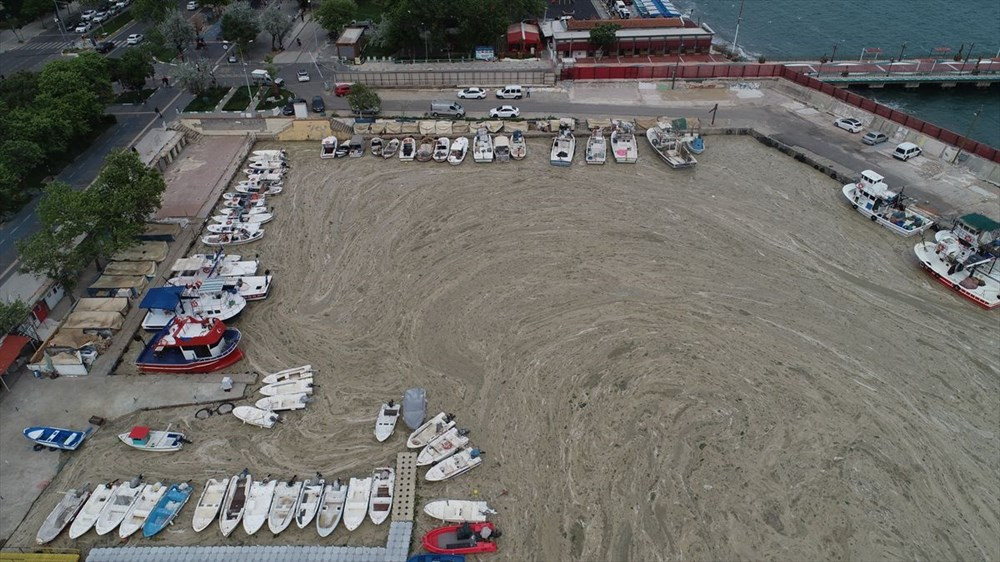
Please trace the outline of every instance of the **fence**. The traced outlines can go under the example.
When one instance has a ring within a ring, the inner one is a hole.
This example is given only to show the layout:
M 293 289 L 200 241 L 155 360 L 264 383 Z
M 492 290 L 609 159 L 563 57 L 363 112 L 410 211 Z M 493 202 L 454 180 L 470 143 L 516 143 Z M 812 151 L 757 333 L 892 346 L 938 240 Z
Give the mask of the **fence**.
M 403 88 L 422 87 L 457 87 L 473 84 L 481 86 L 502 86 L 506 84 L 514 84 L 543 86 L 555 84 L 556 76 L 552 70 L 529 70 L 511 71 L 489 70 L 474 70 L 456 71 L 414 70 L 410 71 L 338 72 L 334 73 L 334 80 L 339 83 L 361 83 L 374 87 L 388 88 L 397 87 Z

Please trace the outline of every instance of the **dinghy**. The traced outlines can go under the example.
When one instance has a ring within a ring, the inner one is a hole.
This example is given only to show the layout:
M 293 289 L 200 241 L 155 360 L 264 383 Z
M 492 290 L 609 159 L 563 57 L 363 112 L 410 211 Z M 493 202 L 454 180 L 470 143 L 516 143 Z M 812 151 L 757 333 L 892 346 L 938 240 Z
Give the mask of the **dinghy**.
M 384 147 L 384 142 L 382 138 L 376 136 L 371 139 L 370 143 L 370 147 L 371 153 L 374 157 L 378 157 L 382 156 L 382 152 Z
M 452 142 L 448 158 L 448 163 L 452 165 L 459 165 L 463 162 L 468 150 L 469 142 L 466 137 L 458 137 Z
M 435 149 L 435 140 L 430 137 L 423 137 L 420 142 L 416 154 L 416 160 L 420 162 L 427 162 L 432 160 Z
M 477 449 L 473 448 L 463 450 L 454 455 L 449 457 L 432 467 L 425 475 L 425 479 L 432 482 L 437 481 L 442 481 L 464 473 L 478 466 L 482 463 L 482 455 L 485 453 Z
M 188 483 L 172 484 L 149 515 L 142 527 L 144 537 L 149 538 L 157 534 L 170 524 L 190 498 L 194 489 Z
M 432 440 L 455 426 L 455 416 L 441 412 L 426 422 L 411 433 L 407 441 L 407 448 L 423 448 Z
M 494 139 L 494 153 L 497 162 L 508 162 L 510 159 L 510 139 L 505 135 L 497 135 Z
M 377 441 L 382 442 L 389 438 L 392 434 L 400 413 L 400 408 L 391 400 L 387 403 L 383 403 L 377 417 L 374 433 Z
M 399 139 L 391 138 L 385 145 L 383 149 L 382 155 L 383 159 L 389 159 L 395 156 L 400 147 L 400 143 Z
M 427 503 L 423 508 L 425 513 L 431 517 L 442 521 L 459 523 L 466 522 L 485 522 L 488 515 L 497 514 L 494 510 L 490 508 L 486 502 L 482 501 L 452 500 L 437 500 Z
M 214 234 L 235 234 L 244 231 L 251 234 L 261 229 L 260 224 L 256 223 L 242 223 L 230 221 L 227 221 L 223 223 L 211 223 L 206 226 L 207 231 Z
M 299 529 L 303 529 L 311 523 L 317 513 L 324 490 L 325 482 L 321 475 L 317 473 L 316 477 L 305 482 L 300 493 L 295 510 L 295 521 Z
M 414 138 L 409 136 L 402 139 L 399 149 L 399 159 L 402 161 L 413 161 L 416 155 L 416 142 Z
M 371 494 L 368 513 L 371 520 L 375 525 L 379 525 L 385 521 L 388 517 L 392 506 L 395 474 L 393 469 L 388 467 L 380 467 L 373 471 Z
M 304 409 L 312 399 L 306 394 L 302 393 L 300 394 L 284 394 L 273 396 L 264 397 L 255 403 L 256 408 L 269 411 L 283 411 Z
M 515 160 L 522 160 L 526 155 L 527 147 L 523 132 L 520 130 L 515 130 L 511 137 L 510 153 L 512 158 Z
M 258 230 L 251 232 L 243 228 L 232 234 L 210 234 L 200 238 L 204 244 L 212 246 L 220 246 L 239 245 L 251 243 L 260 240 L 263 236 L 265 230 Z
M 237 406 L 232 412 L 234 416 L 246 423 L 269 429 L 274 427 L 275 424 L 281 421 L 279 414 L 258 408 L 249 406 Z
M 89 484 L 82 488 L 69 490 L 46 518 L 36 534 L 36 542 L 41 545 L 49 542 L 56 538 L 74 517 L 90 496 Z
M 696 132 L 692 134 L 688 134 L 683 137 L 683 142 L 690 153 L 697 155 L 702 154 L 705 149 L 704 140 L 702 136 Z
M 197 504 L 194 511 L 192 523 L 192 527 L 195 532 L 199 532 L 205 529 L 215 520 L 226 493 L 228 481 L 226 480 L 209 479 L 206 484 Z
M 223 502 L 219 519 L 221 532 L 224 537 L 228 537 L 240 523 L 245 511 L 247 497 L 252 481 L 249 471 L 245 468 L 241 473 L 232 477 L 229 482 Z
M 120 524 L 118 533 L 121 539 L 125 539 L 129 537 L 141 528 L 167 490 L 166 486 L 160 482 L 145 485 L 138 498 L 132 505 Z
M 152 452 L 171 452 L 180 450 L 187 441 L 183 433 L 166 431 L 152 431 L 148 426 L 134 426 L 130 432 L 117 435 L 121 441 L 127 445 L 140 450 Z
M 488 163 L 493 161 L 494 157 L 493 141 L 489 133 L 485 127 L 480 127 L 477 132 L 473 140 L 473 158 L 476 163 Z
M 243 528 L 248 535 L 252 535 L 258 531 L 264 524 L 267 521 L 270 510 L 277 481 L 265 477 L 263 481 L 256 481 L 252 483 L 248 496 L 245 510 L 242 522 Z
M 262 379 L 262 383 L 267 385 L 302 379 L 303 378 L 312 378 L 313 372 L 311 365 L 303 365 L 305 366 L 296 367 L 269 374 Z
M 442 163 L 448 160 L 451 142 L 448 137 L 439 137 L 436 141 L 434 146 L 433 157 L 435 162 Z
M 273 213 L 263 212 L 248 212 L 244 214 L 228 214 L 224 213 L 212 216 L 211 220 L 223 225 L 227 225 L 251 224 L 262 225 L 271 221 L 274 217 Z
M 451 428 L 446 432 L 430 441 L 418 455 L 417 466 L 427 466 L 441 461 L 454 454 L 469 442 L 468 435 L 469 431 L 465 429 Z
M 88 435 L 93 431 L 93 426 L 85 431 L 81 431 L 45 426 L 32 426 L 23 430 L 24 436 L 30 440 L 36 443 L 36 450 L 47 447 L 51 450 L 63 449 L 72 451 L 77 449 Z
M 603 135 L 603 129 L 598 128 L 594 130 L 587 142 L 585 158 L 585 164 L 602 165 L 606 162 L 607 152 L 607 143 Z
M 326 537 L 331 534 L 341 519 L 347 495 L 347 486 L 341 483 L 338 478 L 334 482 L 325 486 L 319 509 L 316 518 L 317 533 L 322 537 Z
M 485 522 L 442 527 L 434 529 L 425 534 L 422 541 L 424 549 L 431 553 L 459 555 L 489 553 L 496 552 L 498 547 L 492 539 L 500 536 L 500 532 L 495 530 L 492 522 Z
M 112 496 L 100 514 L 95 524 L 95 530 L 98 535 L 106 535 L 115 529 L 121 522 L 139 496 L 145 486 L 142 482 L 141 475 L 128 482 L 117 486 Z
M 560 125 L 559 133 L 553 139 L 550 154 L 550 165 L 563 167 L 570 166 L 575 155 L 576 140 L 572 128 L 568 125 Z
M 69 530 L 69 538 L 75 539 L 83 535 L 92 528 L 112 497 L 117 486 L 114 482 L 99 485 L 91 494 L 89 498 L 76 515 Z
M 264 170 L 271 171 L 284 169 L 287 165 L 283 160 L 256 159 L 258 160 L 251 160 L 248 164 L 248 169 L 259 170 Z
M 417 387 L 409 389 L 404 393 L 403 404 L 403 415 L 404 421 L 409 428 L 415 429 L 422 425 L 426 414 L 426 389 Z
M 344 526 L 348 531 L 352 531 L 358 528 L 364 520 L 367 512 L 370 498 L 372 478 L 368 477 L 363 479 L 351 478 L 345 502 L 343 517 Z
M 294 476 L 290 481 L 282 482 L 277 485 L 275 489 L 268 517 L 268 527 L 273 534 L 277 535 L 287 528 L 294 518 L 296 505 L 303 486 L 303 482 L 296 481 Z
M 275 396 L 285 394 L 312 394 L 314 385 L 312 379 L 304 379 L 300 380 L 292 381 L 281 383 L 266 385 L 259 389 L 260 393 L 266 396 Z
M 332 159 L 338 147 L 338 139 L 334 136 L 330 136 L 322 139 L 321 142 L 321 146 L 320 159 Z

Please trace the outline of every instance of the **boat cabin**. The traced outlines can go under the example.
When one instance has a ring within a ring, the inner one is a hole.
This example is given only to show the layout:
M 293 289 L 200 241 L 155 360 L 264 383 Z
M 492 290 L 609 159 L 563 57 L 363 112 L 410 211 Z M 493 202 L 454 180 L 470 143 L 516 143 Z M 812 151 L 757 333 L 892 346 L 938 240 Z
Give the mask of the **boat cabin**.
M 321 142 L 321 158 L 333 158 L 336 150 L 338 146 L 338 142 L 336 137 L 331 136 L 324 138 Z
M 150 435 L 150 428 L 147 426 L 134 426 L 128 435 L 128 437 L 132 442 L 133 445 L 140 446 L 145 446 L 149 443 Z
M 985 249 L 993 245 L 1000 237 L 1000 223 L 978 213 L 974 213 L 960 216 L 956 221 L 952 231 L 957 239 L 963 243 L 977 249 L 981 248 Z
M 180 354 L 185 361 L 195 361 L 207 359 L 221 355 L 229 343 L 224 336 L 226 328 L 222 322 L 214 318 L 202 319 L 187 317 L 176 317 L 164 330 L 157 341 L 151 342 L 153 354 L 158 355 L 170 352 Z

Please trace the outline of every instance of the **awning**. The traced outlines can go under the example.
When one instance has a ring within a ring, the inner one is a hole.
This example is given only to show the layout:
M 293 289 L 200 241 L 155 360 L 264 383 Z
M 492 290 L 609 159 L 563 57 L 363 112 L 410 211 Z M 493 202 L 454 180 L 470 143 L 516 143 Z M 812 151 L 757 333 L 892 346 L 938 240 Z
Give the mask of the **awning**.
M 30 338 L 18 335 L 11 334 L 6 336 L 0 343 L 0 375 L 6 373 L 7 369 L 11 366 L 20 354 L 23 349 L 31 340 Z
M 150 428 L 147 426 L 134 426 L 130 432 L 128 436 L 130 439 L 137 440 L 143 440 L 149 437 L 150 432 Z
M 533 24 L 528 24 L 521 22 L 509 26 L 507 32 L 507 44 L 532 45 L 536 45 L 540 43 L 540 32 L 538 26 Z
M 140 308 L 170 310 L 175 310 L 179 302 L 181 293 L 186 289 L 182 286 L 180 287 L 167 287 L 151 288 L 140 303 Z

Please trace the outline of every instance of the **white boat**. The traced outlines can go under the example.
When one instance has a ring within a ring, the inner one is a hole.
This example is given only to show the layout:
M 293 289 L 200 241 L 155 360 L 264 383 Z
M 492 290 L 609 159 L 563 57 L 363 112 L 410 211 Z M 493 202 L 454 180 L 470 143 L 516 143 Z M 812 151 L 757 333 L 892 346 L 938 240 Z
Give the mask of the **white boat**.
M 494 151 L 496 162 L 508 162 L 511 156 L 510 149 L 510 138 L 504 135 L 497 135 L 494 139 Z
M 427 421 L 412 432 L 407 441 L 407 448 L 423 448 L 436 437 L 443 434 L 455 426 L 454 415 L 442 412 Z
M 312 399 L 306 394 L 302 393 L 300 394 L 282 394 L 274 396 L 268 396 L 260 399 L 255 403 L 255 407 L 262 410 L 271 411 L 283 411 L 304 409 Z
M 194 510 L 192 522 L 192 527 L 195 532 L 199 532 L 205 529 L 215 520 L 226 494 L 228 484 L 228 480 L 213 479 L 208 479 Z
M 602 165 L 606 162 L 607 152 L 607 142 L 603 134 L 603 129 L 597 128 L 591 135 L 588 140 L 586 148 L 585 160 L 586 164 Z
M 98 535 L 106 535 L 115 529 L 121 522 L 145 486 L 142 482 L 140 477 L 136 477 L 129 482 L 119 484 L 95 524 L 95 530 Z
M 281 170 L 287 167 L 286 161 L 279 159 L 253 159 L 248 162 L 248 168 L 255 170 L 265 170 L 270 171 L 277 170 Z
M 380 408 L 376 421 L 374 433 L 377 441 L 382 442 L 389 438 L 393 432 L 400 415 L 400 407 L 391 400 L 387 403 L 383 403 Z
M 273 214 L 273 207 L 272 209 L 257 207 L 245 209 L 231 208 L 226 208 L 218 210 L 216 216 L 220 216 L 228 218 L 233 218 L 250 216 L 258 214 Z
M 253 210 L 254 209 L 262 210 L 267 210 L 266 196 L 261 196 L 258 198 L 233 198 L 224 200 L 223 205 L 223 209 Z
M 244 223 L 229 221 L 229 224 L 211 223 L 206 226 L 206 230 L 214 234 L 233 234 L 245 231 L 246 232 L 253 233 L 261 229 L 260 225 L 256 223 Z
M 232 477 L 228 483 L 219 518 L 221 534 L 227 538 L 240 523 L 245 511 L 246 503 L 252 480 L 248 470 L 244 469 L 241 473 Z
M 320 159 L 333 159 L 338 146 L 338 139 L 334 135 L 321 139 L 321 146 Z
M 303 379 L 313 379 L 313 372 L 311 364 L 302 366 L 291 368 L 269 374 L 262 379 L 262 383 L 266 385 L 292 381 Z
M 283 184 L 279 183 L 269 184 L 253 184 L 239 183 L 234 188 L 237 193 L 252 194 L 259 194 L 267 196 L 277 195 L 283 193 Z
M 295 514 L 295 510 L 303 485 L 303 481 L 298 481 L 294 478 L 289 481 L 281 482 L 276 486 L 270 508 L 268 519 L 268 527 L 273 534 L 278 534 L 287 528 L 294 518 Z
M 416 142 L 414 138 L 409 136 L 403 138 L 399 147 L 399 159 L 402 161 L 413 161 L 416 155 Z
M 237 293 L 225 290 L 214 291 L 223 287 L 223 281 L 206 282 L 198 290 L 199 294 L 194 298 L 170 298 L 169 291 L 158 288 L 151 289 L 140 303 L 140 307 L 149 309 L 140 324 L 146 331 L 157 331 L 168 325 L 176 316 L 204 318 L 216 318 L 225 322 L 237 317 L 246 308 L 247 302 L 245 298 Z M 170 290 L 178 291 L 181 287 L 169 287 Z M 161 299 L 160 295 L 167 295 Z
M 371 153 L 374 157 L 378 157 L 382 156 L 383 151 L 385 143 L 381 137 L 375 136 L 370 141 L 370 149 Z
M 275 171 L 271 172 L 259 170 L 245 169 L 244 172 L 247 176 L 247 180 L 254 182 L 272 182 L 270 183 L 282 182 L 285 174 L 282 172 Z
M 650 128 L 645 132 L 650 145 L 661 158 L 665 162 L 672 168 L 679 169 L 694 167 L 698 162 L 680 140 L 673 134 L 672 129 L 669 125 L 662 122 Z
M 480 127 L 477 132 L 473 140 L 473 157 L 475 162 L 480 163 L 488 163 L 493 161 L 494 157 L 493 142 L 488 130 L 484 127 Z
M 36 542 L 41 545 L 49 542 L 56 538 L 74 517 L 88 499 L 90 495 L 89 484 L 82 488 L 68 490 L 46 518 L 36 534 Z
M 242 520 L 244 531 L 249 535 L 253 535 L 267 522 L 277 481 L 265 477 L 263 481 L 253 481 L 247 496 L 246 506 Z
M 266 385 L 260 388 L 259 392 L 266 396 L 274 396 L 288 394 L 307 394 L 312 395 L 314 384 L 311 379 L 301 379 L 303 380 L 288 381 L 281 383 Z
M 268 158 L 287 159 L 287 152 L 283 149 L 262 149 L 252 151 L 252 158 L 259 157 Z
M 395 475 L 394 470 L 389 467 L 378 467 L 373 472 L 371 493 L 368 512 L 370 520 L 376 525 L 382 524 L 388 517 L 390 513 L 393 500 Z
M 167 486 L 159 482 L 146 485 L 139 495 L 138 499 L 132 505 L 119 526 L 118 535 L 123 539 L 127 538 L 143 527 L 143 525 L 153 509 L 167 491 Z
M 427 466 L 438 462 L 454 454 L 469 442 L 468 434 L 469 430 L 452 428 L 431 440 L 421 451 L 416 462 L 417 466 Z
M 446 480 L 471 470 L 482 463 L 482 458 L 483 452 L 474 448 L 469 449 L 465 449 L 433 466 L 425 475 L 425 479 L 432 482 Z
M 169 427 L 165 431 L 151 430 L 146 426 L 135 426 L 129 432 L 118 434 L 119 439 L 128 446 L 148 452 L 172 452 L 180 450 L 187 441 L 183 433 L 169 431 Z
M 565 167 L 571 165 L 575 155 L 576 140 L 571 127 L 567 124 L 561 124 L 558 133 L 553 139 L 550 154 L 550 164 L 556 166 Z
M 167 282 L 167 286 L 182 286 L 194 290 L 199 289 L 198 285 L 211 281 L 221 281 L 223 290 L 234 291 L 247 302 L 266 299 L 274 276 L 266 270 L 264 276 L 217 276 L 209 277 L 203 276 L 170 278 Z
M 631 122 L 619 121 L 615 121 L 611 136 L 611 145 L 613 155 L 617 163 L 636 163 L 638 158 L 638 153 L 637 142 L 634 133 L 635 127 Z
M 469 140 L 465 137 L 457 137 L 451 144 L 448 159 L 448 163 L 452 165 L 459 165 L 463 162 L 468 150 Z
M 396 155 L 400 147 L 400 140 L 395 138 L 391 138 L 385 145 L 383 149 L 382 154 L 383 159 L 389 159 Z
M 237 201 L 241 203 L 255 203 L 263 201 L 266 201 L 268 195 L 260 193 L 248 194 L 250 193 L 227 192 L 222 195 L 223 200 L 228 201 Z
M 265 428 L 273 428 L 275 424 L 281 421 L 280 415 L 274 412 L 261 409 L 249 406 L 237 406 L 232 412 L 234 416 L 246 423 Z
M 264 230 L 257 230 L 252 232 L 245 229 L 241 229 L 233 234 L 209 234 L 201 238 L 202 243 L 211 246 L 241 245 L 254 242 L 263 238 Z
M 423 509 L 428 516 L 442 521 L 458 523 L 469 522 L 473 523 L 486 521 L 488 516 L 497 513 L 484 501 L 450 500 L 445 499 L 432 501 L 426 504 Z
M 511 157 L 515 160 L 521 160 L 526 157 L 527 147 L 523 132 L 520 130 L 515 130 L 511 136 L 510 153 Z
M 69 539 L 75 539 L 83 535 L 92 528 L 112 497 L 117 486 L 114 482 L 99 485 L 94 490 L 74 518 L 69 530 Z
M 217 277 L 227 277 L 252 276 L 256 274 L 259 267 L 259 260 L 247 261 L 242 261 L 221 253 L 217 256 L 204 257 L 200 256 L 193 256 L 177 259 L 171 267 L 171 279 L 167 280 L 167 285 L 178 286 L 194 285 L 202 283 L 210 278 Z
M 434 144 L 433 157 L 434 161 L 442 163 L 448 160 L 451 142 L 448 137 L 439 137 Z
M 317 514 L 323 494 L 325 481 L 318 473 L 316 477 L 305 482 L 300 493 L 296 506 L 295 513 L 295 521 L 298 528 L 302 529 L 309 525 Z
M 1000 306 L 1000 268 L 998 264 L 996 239 L 1000 234 L 1000 223 L 977 213 L 960 216 L 950 231 L 938 231 L 933 242 L 924 241 L 915 245 L 914 251 L 923 269 L 941 284 L 985 309 L 994 309 Z
M 347 495 L 347 487 L 338 479 L 330 483 L 325 486 L 319 509 L 316 518 L 317 531 L 320 537 L 325 537 L 330 535 L 333 531 L 341 519 Z
M 274 214 L 269 212 L 256 212 L 258 213 L 232 214 L 222 213 L 212 216 L 210 220 L 223 225 L 246 224 L 256 224 L 261 225 L 267 223 L 274 219 Z
M 343 514 L 343 522 L 345 527 L 348 531 L 352 531 L 358 528 L 364 520 L 367 513 L 370 498 L 372 477 L 361 479 L 351 477 Z
M 854 209 L 864 216 L 897 234 L 906 237 L 921 233 L 928 229 L 933 223 L 931 219 L 905 205 L 902 193 L 892 191 L 884 181 L 884 177 L 871 170 L 864 170 L 857 182 L 845 184 L 842 188 L 842 192 Z

